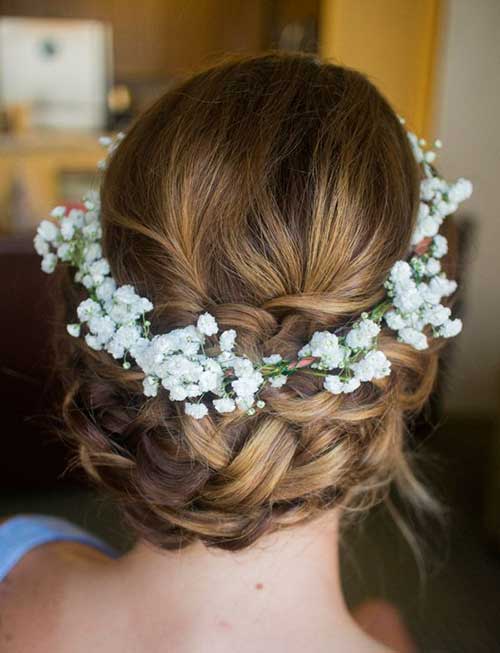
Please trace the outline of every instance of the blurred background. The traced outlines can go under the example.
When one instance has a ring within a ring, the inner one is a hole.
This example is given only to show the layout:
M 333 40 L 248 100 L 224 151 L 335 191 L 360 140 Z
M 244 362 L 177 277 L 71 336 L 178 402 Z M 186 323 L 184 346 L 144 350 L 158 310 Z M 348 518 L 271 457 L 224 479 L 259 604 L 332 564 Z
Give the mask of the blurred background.
M 130 541 L 109 501 L 93 492 L 78 473 L 68 470 L 68 457 L 47 417 L 58 388 L 51 366 L 50 335 L 54 318 L 54 294 L 50 279 L 40 271 L 40 259 L 31 249 L 35 226 L 56 204 L 78 205 L 84 191 L 96 185 L 96 163 L 103 155 L 97 136 L 126 129 L 132 119 L 181 78 L 228 53 L 256 53 L 271 49 L 312 52 L 367 73 L 414 132 L 430 140 L 439 137 L 445 145 L 437 164 L 444 177 L 466 176 L 474 183 L 474 194 L 457 218 L 460 258 L 460 310 L 465 324 L 463 334 L 447 351 L 439 384 L 429 410 L 413 424 L 411 439 L 414 452 L 423 457 L 423 472 L 448 510 L 447 527 L 424 534 L 427 568 L 423 577 L 414 554 L 384 509 L 374 510 L 357 529 L 347 533 L 342 546 L 343 581 L 349 604 L 373 595 L 394 601 L 402 611 L 423 651 L 500 651 L 500 254 L 500 220 L 497 197 L 500 174 L 500 0 L 143 0 L 139 3 L 116 0 L 0 0 L 0 375 L 4 444 L 0 465 L 0 517 L 17 512 L 43 512 L 64 516 L 89 528 L 125 550 Z

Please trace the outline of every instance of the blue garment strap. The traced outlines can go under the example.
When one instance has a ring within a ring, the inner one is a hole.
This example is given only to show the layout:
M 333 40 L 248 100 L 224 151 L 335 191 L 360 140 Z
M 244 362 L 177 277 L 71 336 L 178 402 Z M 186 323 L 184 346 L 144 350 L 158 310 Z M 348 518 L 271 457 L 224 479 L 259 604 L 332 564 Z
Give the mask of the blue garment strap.
M 120 555 L 111 547 L 97 537 L 64 519 L 44 515 L 25 514 L 12 517 L 0 524 L 0 583 L 24 555 L 34 548 L 43 544 L 56 541 L 73 541 L 82 543 L 98 550 L 112 558 L 116 558 Z

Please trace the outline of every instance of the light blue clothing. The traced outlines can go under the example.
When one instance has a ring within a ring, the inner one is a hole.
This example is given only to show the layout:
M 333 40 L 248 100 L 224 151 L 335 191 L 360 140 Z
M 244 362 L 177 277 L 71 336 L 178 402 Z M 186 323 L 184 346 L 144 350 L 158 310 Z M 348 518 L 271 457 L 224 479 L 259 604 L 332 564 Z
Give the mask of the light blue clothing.
M 12 517 L 0 524 L 0 583 L 17 563 L 31 550 L 43 544 L 56 541 L 72 541 L 82 543 L 98 550 L 112 558 L 119 558 L 119 553 L 99 538 L 64 519 L 45 515 L 25 514 Z

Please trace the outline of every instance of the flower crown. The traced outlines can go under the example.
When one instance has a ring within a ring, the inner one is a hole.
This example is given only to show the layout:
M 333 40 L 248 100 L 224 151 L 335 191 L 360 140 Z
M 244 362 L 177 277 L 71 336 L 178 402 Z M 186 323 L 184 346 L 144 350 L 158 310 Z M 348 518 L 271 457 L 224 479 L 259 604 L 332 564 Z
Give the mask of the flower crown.
M 419 350 L 429 347 L 425 329 L 434 337 L 453 337 L 462 330 L 461 319 L 450 319 L 451 311 L 440 302 L 456 290 L 456 282 L 448 279 L 441 269 L 440 258 L 447 254 L 447 239 L 438 232 L 445 217 L 457 210 L 458 204 L 471 196 L 471 181 L 461 178 L 452 184 L 439 177 L 433 165 L 435 151 L 424 149 L 425 141 L 407 132 L 415 156 L 423 172 L 420 188 L 420 204 L 416 226 L 411 241 L 413 252 L 409 261 L 401 260 L 394 264 L 385 283 L 386 297 L 369 312 L 364 312 L 342 336 L 326 330 L 315 332 L 309 342 L 299 350 L 294 360 L 286 360 L 276 353 L 256 362 L 234 352 L 237 333 L 233 328 L 222 332 L 217 337 L 218 355 L 207 355 L 204 348 L 206 338 L 220 333 L 217 322 L 209 312 L 201 314 L 194 325 L 174 329 L 164 334 L 150 335 L 150 323 L 145 316 L 154 308 L 149 299 L 140 296 L 132 285 L 118 286 L 112 277 L 109 264 L 102 252 L 99 198 L 96 193 L 86 196 L 83 210 L 56 207 L 50 215 L 57 221 L 42 220 L 34 240 L 35 249 L 42 257 L 41 270 L 51 274 L 60 260 L 76 268 L 75 281 L 85 286 L 89 295 L 77 308 L 78 322 L 66 326 L 70 335 L 78 337 L 83 333 L 88 346 L 96 350 L 105 350 L 129 370 L 133 361 L 144 373 L 143 390 L 146 397 L 155 397 L 161 386 L 168 391 L 170 401 L 185 401 L 185 413 L 199 420 L 208 414 L 208 406 L 202 401 L 208 393 L 213 393 L 212 405 L 218 413 L 227 413 L 239 408 L 251 415 L 266 404 L 258 396 L 267 383 L 276 388 L 283 386 L 290 375 L 299 369 L 324 378 L 323 387 L 332 394 L 351 393 L 363 383 L 390 375 L 391 364 L 383 352 L 377 349 L 377 338 L 383 323 L 397 334 L 397 339 Z M 108 157 L 98 164 L 101 170 L 124 136 L 121 132 L 115 139 L 103 138 L 99 142 L 108 149 Z M 441 141 L 434 141 L 434 147 L 441 148 Z

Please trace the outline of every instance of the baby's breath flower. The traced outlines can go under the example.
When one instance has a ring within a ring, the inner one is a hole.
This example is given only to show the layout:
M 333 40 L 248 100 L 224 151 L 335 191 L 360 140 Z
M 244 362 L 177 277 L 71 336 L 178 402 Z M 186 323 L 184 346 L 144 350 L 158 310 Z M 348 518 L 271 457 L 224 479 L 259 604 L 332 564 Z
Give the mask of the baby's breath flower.
M 337 336 L 328 331 L 314 332 L 312 339 L 309 344 L 311 355 L 320 359 L 320 365 L 327 369 L 331 369 L 337 367 L 342 360 L 343 356 L 343 352 L 339 345 L 339 341 Z
M 457 318 L 452 320 L 447 320 L 440 328 L 438 332 L 440 336 L 447 338 L 453 337 L 457 335 L 461 332 L 462 328 L 462 321 Z
M 66 207 L 64 206 L 57 206 L 50 213 L 51 217 L 58 219 L 63 218 L 66 212 Z
M 57 227 L 54 223 L 47 220 L 43 220 L 38 227 L 37 233 L 46 241 L 51 242 L 55 241 L 59 233 L 59 231 Z
M 62 237 L 66 240 L 70 240 L 73 238 L 75 231 L 75 224 L 73 220 L 69 216 L 62 218 L 61 223 L 60 230 Z
M 146 376 L 143 381 L 143 386 L 144 394 L 149 397 L 154 397 L 157 395 L 158 391 L 159 382 L 157 378 L 150 376 Z
M 382 351 L 378 350 L 371 350 L 361 360 L 352 364 L 350 369 L 354 372 L 355 377 L 361 381 L 369 381 L 387 376 L 390 372 L 390 362 Z
M 273 354 L 273 355 L 265 357 L 262 358 L 262 360 L 267 366 L 268 364 L 272 365 L 276 364 L 282 361 L 282 358 L 280 354 Z
M 430 276 L 438 275 L 441 270 L 441 265 L 439 261 L 435 258 L 430 257 L 427 261 L 425 265 L 425 270 L 427 275 Z
M 236 335 L 236 331 L 233 329 L 229 329 L 231 330 L 226 330 L 221 333 L 219 340 L 220 349 L 227 352 L 232 351 L 234 347 Z
M 324 388 L 333 394 L 350 393 L 357 389 L 361 383 L 360 378 L 354 377 L 344 382 L 339 375 L 327 375 L 324 380 Z
M 36 251 L 40 256 L 44 256 L 50 252 L 50 247 L 48 241 L 38 232 L 34 238 L 34 246 Z
M 67 262 L 71 260 L 72 254 L 72 245 L 69 243 L 63 243 L 57 247 L 57 257 L 62 261 Z
M 93 335 L 89 333 L 85 335 L 85 340 L 88 346 L 95 350 L 99 350 L 103 349 L 103 345 L 96 336 Z
M 80 319 L 80 321 L 85 322 L 94 317 L 102 315 L 102 308 L 100 304 L 92 299 L 82 300 L 77 309 L 77 314 Z
M 197 403 L 185 402 L 185 410 L 186 414 L 191 416 L 197 419 L 201 419 L 208 414 L 208 410 L 205 404 L 201 403 Z
M 395 310 L 390 310 L 384 315 L 384 319 L 388 326 L 393 330 L 398 331 L 406 326 L 406 322 L 401 313 Z
M 84 255 L 85 262 L 88 266 L 94 261 L 102 257 L 102 249 L 100 243 L 92 243 L 85 246 L 83 255 Z
M 346 337 L 346 344 L 352 349 L 367 349 L 371 347 L 374 338 L 377 336 L 380 331 L 380 327 L 373 320 L 367 319 L 363 319 L 353 327 Z
M 96 289 L 96 294 L 98 299 L 104 302 L 111 300 L 113 296 L 116 289 L 116 285 L 113 279 L 108 277 L 101 282 Z
M 435 258 L 440 258 L 447 254 L 448 248 L 447 240 L 443 235 L 437 234 L 433 239 L 431 248 L 432 254 Z
M 448 196 L 451 202 L 456 203 L 460 203 L 467 199 L 471 196 L 473 188 L 472 187 L 472 183 L 468 180 L 463 178 L 459 178 L 451 187 L 448 192 Z
M 67 331 L 71 336 L 75 337 L 79 337 L 80 335 L 81 329 L 81 325 L 77 323 L 73 323 L 75 324 L 68 324 L 67 327 Z
M 53 253 L 49 253 L 42 257 L 41 268 L 44 272 L 48 273 L 52 273 L 55 269 L 57 262 L 57 255 Z
M 213 400 L 213 404 L 216 410 L 220 413 L 224 413 L 233 412 L 236 408 L 236 404 L 234 400 L 228 397 Z
M 202 333 L 208 336 L 215 334 L 218 330 L 218 326 L 217 323 L 212 315 L 208 313 L 204 313 L 198 318 L 197 325 L 198 330 Z
M 279 388 L 283 386 L 287 381 L 288 376 L 281 374 L 269 378 L 269 383 L 270 383 L 272 387 Z
M 443 325 L 449 318 L 451 314 L 451 310 L 447 307 L 440 304 L 436 305 L 432 305 L 425 309 L 423 316 L 426 323 L 436 327 Z
M 427 339 L 425 335 L 419 331 L 411 327 L 407 327 L 399 330 L 399 336 L 402 341 L 414 347 L 415 349 L 420 350 L 426 349 L 428 345 Z
M 438 232 L 444 219 L 473 192 L 471 182 L 461 178 L 451 184 L 437 176 L 432 165 L 435 154 L 422 139 L 408 132 L 409 141 L 424 177 L 420 185 L 420 205 L 411 242 L 415 251 L 409 262 L 401 260 L 394 264 L 384 284 L 387 294 L 380 304 L 354 322 L 353 326 L 338 335 L 326 330 L 314 332 L 312 338 L 300 348 L 294 365 L 289 366 L 287 375 L 280 373 L 283 360 L 280 354 L 272 354 L 257 362 L 233 353 L 237 334 L 234 329 L 225 330 L 218 337 L 219 353 L 209 356 L 204 353 L 205 336 L 214 336 L 219 330 L 216 319 L 208 312 L 201 314 L 195 324 L 173 329 L 167 334 L 149 335 L 150 322 L 144 315 L 154 309 L 150 299 L 140 296 L 131 284 L 117 286 L 102 250 L 99 194 L 93 191 L 84 198 L 85 210 L 56 207 L 50 215 L 57 221 L 42 220 L 33 241 L 44 272 L 53 272 L 59 260 L 76 267 L 74 279 L 88 290 L 88 297 L 77 306 L 78 322 L 66 325 L 68 333 L 74 337 L 83 336 L 88 346 L 96 350 L 104 350 L 128 369 L 134 363 L 144 373 L 143 392 L 146 397 L 156 397 L 160 386 L 167 390 L 170 401 L 185 401 L 185 414 L 200 420 L 208 414 L 208 407 L 200 401 L 186 401 L 212 393 L 218 397 L 212 401 L 213 408 L 221 414 L 240 409 L 251 415 L 267 404 L 257 394 L 266 383 L 277 390 L 287 382 L 289 374 L 299 371 L 324 376 L 323 387 L 333 394 L 352 393 L 363 383 L 386 377 L 390 372 L 391 363 L 377 345 L 382 323 L 397 333 L 398 339 L 417 349 L 425 349 L 428 345 L 424 328 L 441 337 L 452 337 L 460 332 L 463 323 L 458 319 L 451 319 L 451 310 L 441 304 L 441 300 L 456 291 L 456 283 L 445 276 L 439 259 L 447 253 L 447 239 Z M 109 151 L 102 163 L 103 168 L 125 135 L 121 133 L 114 138 L 104 137 L 101 142 Z M 265 377 L 259 370 L 267 365 Z

